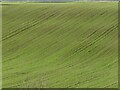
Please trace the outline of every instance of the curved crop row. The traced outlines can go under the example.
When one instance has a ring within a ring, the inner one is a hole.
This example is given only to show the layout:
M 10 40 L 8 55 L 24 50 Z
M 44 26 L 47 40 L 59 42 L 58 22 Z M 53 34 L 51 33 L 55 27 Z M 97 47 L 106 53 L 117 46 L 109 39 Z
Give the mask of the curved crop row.
M 41 88 L 98 88 L 102 88 L 106 87 L 112 88 L 117 87 L 118 79 L 118 72 L 117 74 L 118 68 L 118 50 L 117 52 L 118 46 L 118 26 L 117 21 L 118 17 L 117 12 L 117 3 L 111 2 L 87 2 L 85 3 L 56 3 L 52 4 L 50 3 L 41 3 L 37 4 L 33 3 L 3 5 L 3 41 L 2 39 L 3 45 L 3 87 Z

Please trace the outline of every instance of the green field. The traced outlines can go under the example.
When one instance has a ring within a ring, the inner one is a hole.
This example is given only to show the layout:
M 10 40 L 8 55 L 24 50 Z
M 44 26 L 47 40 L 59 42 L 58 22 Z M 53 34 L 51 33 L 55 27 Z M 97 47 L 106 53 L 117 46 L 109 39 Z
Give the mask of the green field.
M 108 2 L 83 2 L 79 3 L 36 3 L 8 4 L 3 4 L 3 48 L 3 88 L 7 87 L 37 88 L 114 88 L 118 87 L 118 3 Z

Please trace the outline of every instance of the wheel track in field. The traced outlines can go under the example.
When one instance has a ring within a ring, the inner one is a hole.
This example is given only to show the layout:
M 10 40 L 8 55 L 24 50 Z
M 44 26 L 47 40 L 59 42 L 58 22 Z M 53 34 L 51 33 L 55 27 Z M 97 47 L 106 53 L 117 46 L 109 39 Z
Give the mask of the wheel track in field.
M 57 69 L 53 71 L 47 72 L 48 73 L 46 74 L 55 72 L 61 69 L 66 67 L 67 69 L 69 66 L 65 66 L 65 67 L 62 67 Z M 91 79 L 87 80 L 88 81 L 93 79 Z M 78 83 L 74 85 L 80 84 Z M 86 80 L 84 81 L 85 82 L 87 81 Z M 54 77 L 53 75 L 52 77 Z M 81 81 L 80 83 L 82 83 Z M 109 33 L 110 33 L 110 32 L 109 31 Z M 107 32 L 107 34 L 108 34 L 108 33 Z M 78 64 L 78 63 L 77 62 L 77 64 Z M 74 65 L 73 64 L 73 66 L 74 66 Z
M 106 35 L 110 33 L 111 32 L 105 33 L 109 30 L 106 31 L 98 37 L 98 39 L 102 37 L 100 36 L 103 36 L 105 34 Z M 60 68 L 56 70 L 54 70 L 56 71 L 63 68 L 64 67 Z M 114 29 L 111 30 L 111 27 L 110 29 L 111 31 L 114 30 Z M 92 45 L 91 43 L 90 46 Z M 67 67 L 66 65 L 65 67 Z M 91 36 L 91 35 L 90 34 L 90 36 Z M 94 40 L 94 42 L 95 42 L 95 41 Z M 87 48 L 88 48 L 88 47 L 87 46 Z M 54 71 L 53 71 L 53 72 L 54 72 Z
M 55 72 L 59 70 L 60 69 L 65 68 L 63 67 L 58 69 L 57 69 L 54 71 L 52 72 Z M 111 32 L 107 33 L 108 34 Z M 66 65 L 65 67 L 67 67 Z M 51 71 L 50 73 L 52 73 Z M 91 78 L 90 80 L 92 80 Z M 85 80 L 84 82 L 86 82 Z M 111 29 L 111 31 L 112 31 L 112 30 Z M 102 36 L 102 35 L 101 34 L 101 36 Z M 73 64 L 73 66 L 74 66 L 74 65 Z M 81 81 L 81 83 L 82 83 L 82 82 Z
M 20 28 L 15 31 L 10 33 L 12 34 L 22 29 Z M 13 22 L 18 19 L 18 17 L 21 17 L 22 15 L 17 17 L 17 18 L 14 19 L 13 21 L 10 21 Z M 9 36 L 6 36 L 6 38 L 12 37 L 10 37 L 15 35 L 9 35 Z M 45 8 L 45 9 L 43 9 L 41 12 L 49 8 Z M 79 16 L 84 15 L 85 11 L 84 11 L 84 13 L 83 13 Z M 35 22 L 37 22 L 38 20 L 35 19 Z M 35 12 L 40 9 L 36 9 Z M 26 13 L 30 13 L 31 11 L 28 12 Z M 38 18 L 44 15 L 39 16 Z M 48 19 L 47 17 L 46 19 Z M 25 22 L 28 23 L 28 22 Z M 21 27 L 24 28 L 24 27 Z M 17 32 L 20 33 L 20 32 Z M 27 15 L 29 17 L 29 16 Z M 61 16 L 63 16 L 61 15 Z M 98 17 L 96 16 L 96 17 Z M 43 20 L 44 21 L 44 19 Z M 35 25 L 33 24 L 33 25 Z M 26 27 L 26 25 L 25 26 Z M 64 14 L 63 14 L 64 15 Z M 114 14 L 113 14 L 114 15 Z M 34 15 L 33 16 L 34 16 Z M 51 16 L 50 16 L 51 17 Z M 33 17 L 34 18 L 34 17 Z M 30 22 L 30 21 L 29 21 Z M 10 23 L 10 22 L 9 22 Z M 40 22 L 41 23 L 41 22 Z M 29 28 L 29 27 L 28 27 Z M 4 38 L 4 37 L 3 38 Z M 3 40 L 4 40 L 4 39 Z
M 115 24 L 114 24 L 116 21 L 115 19 L 115 22 L 113 21 L 113 25 L 112 27 L 112 23 L 110 28 L 100 27 L 98 28 L 100 29 L 95 30 L 86 36 L 81 43 L 75 43 L 78 45 L 74 45 L 74 46 L 70 52 L 68 54 L 68 52 L 57 60 L 63 59 L 61 60 L 63 60 L 61 63 L 60 61 L 61 66 L 57 67 L 57 69 L 50 70 L 46 72 L 42 73 L 38 73 L 38 75 L 43 76 L 41 75 L 45 75 L 43 74 L 50 76 L 44 80 L 48 81 L 47 80 L 47 79 L 51 79 L 57 76 L 58 75 L 57 72 L 59 71 L 63 71 L 61 70 L 65 71 L 62 69 L 69 70 L 70 72 L 71 68 L 74 69 L 79 66 L 79 61 L 77 60 L 70 63 L 68 63 L 65 62 L 68 62 L 67 61 L 63 61 L 68 59 L 75 56 L 76 55 L 81 53 L 91 47 L 111 33 L 116 30 L 117 30 L 118 26 Z M 47 21 L 49 19 L 53 18 L 55 14 L 59 13 L 58 12 L 54 12 L 56 13 L 53 13 L 47 16 L 47 18 L 42 18 L 42 21 L 38 21 L 37 18 L 41 17 L 42 15 L 35 18 L 34 18 L 34 14 L 33 16 L 34 20 L 29 26 L 28 22 L 26 22 L 27 27 L 25 26 L 24 26 L 21 28 L 19 28 L 12 32 L 7 35 L 8 36 L 3 37 L 3 40 L 4 42 L 12 38 L 13 37 L 17 37 L 18 34 L 26 33 L 26 35 L 30 33 L 31 32 L 34 32 L 34 30 L 31 30 L 30 32 L 26 32 L 30 29 L 37 26 L 38 25 L 42 22 L 43 23 Z M 33 38 L 29 39 L 20 45 L 20 47 L 27 46 L 31 47 L 30 46 L 32 45 L 29 45 L 29 44 L 34 42 L 37 44 L 35 41 L 40 40 L 38 39 L 42 40 L 46 40 L 44 39 L 51 37 L 53 35 L 54 35 L 60 31 L 58 28 L 61 26 L 56 27 L 53 25 L 54 26 L 50 29 L 55 28 L 58 30 L 53 30 L 47 31 L 43 33 L 39 36 L 37 36 Z M 87 82 L 92 80 L 93 79 L 95 78 L 90 78 L 87 80 L 83 80 L 83 82 L 79 82 L 73 83 L 69 86 L 65 86 L 68 87 L 74 87 L 80 84 L 81 83 Z M 51 55 L 53 55 L 58 52 L 62 50 L 64 48 L 62 47 L 57 50 L 47 55 L 47 57 L 45 56 L 40 59 L 46 60 L 44 59 L 51 57 Z M 101 34 L 97 36 L 94 40 L 90 41 L 89 40 L 90 38 L 96 34 L 99 30 L 104 29 L 103 28 L 108 30 L 104 30 L 106 31 L 99 33 Z M 54 46 L 56 42 L 54 42 L 49 45 L 50 46 L 44 46 L 46 47 L 42 50 L 40 55 L 45 52 L 46 49 L 50 49 L 49 48 Z M 67 33 L 68 34 L 62 34 L 65 36 L 67 36 L 73 33 L 73 32 L 75 33 L 79 30 L 79 26 L 77 30 L 76 28 L 76 32 L 75 32 L 72 30 Z M 31 81 L 34 80 L 38 76 L 30 76 L 33 78 L 29 80 Z M 67 38 L 63 38 L 58 41 L 60 42 L 64 40 L 67 40 L 68 36 Z M 86 62 L 82 62 L 84 65 L 83 64 L 84 68 L 87 61 L 88 62 L 91 60 L 86 60 Z M 61 16 L 65 14 L 66 13 L 64 13 L 59 16 L 54 17 L 56 18 L 56 19 L 61 17 Z M 85 43 L 87 42 L 85 41 L 88 41 L 87 45 L 83 46 L 80 46 Z M 83 16 L 85 13 L 85 11 L 82 11 L 81 15 Z M 96 17 L 94 14 L 94 18 L 93 20 L 98 18 L 97 14 Z M 14 57 L 7 60 L 13 60 L 12 59 L 14 60 L 16 56 Z M 88 72 L 91 73 L 96 73 L 101 71 L 96 71 L 94 72 Z M 14 65 L 16 69 L 18 67 L 19 69 L 19 66 L 15 65 Z M 109 87 L 113 84 L 106 86 L 104 87 Z M 98 52 L 102 52 L 105 50 L 101 50 Z M 11 87 L 15 87 L 18 85 L 14 85 Z M 14 19 L 15 20 L 19 19 L 18 18 L 18 17 Z M 66 20 L 70 18 L 66 17 Z M 69 47 L 69 45 L 66 45 L 66 47 Z M 15 48 L 14 46 L 12 49 L 11 47 L 11 50 Z M 28 64 L 27 63 L 29 64 L 30 63 L 28 62 L 24 64 Z M 56 73 L 56 75 L 53 75 L 53 73 Z M 35 12 L 38 10 L 39 12 L 39 9 L 38 8 Z M 3 62 L 7 62 L 8 61 L 6 60 Z M 114 13 L 112 14 L 111 15 L 111 16 L 115 14 Z M 63 28 L 66 29 L 67 29 L 67 27 Z M 26 47 L 24 48 L 26 51 Z M 64 62 L 66 64 L 64 66 Z M 4 77 L 4 79 L 6 78 L 8 77 Z M 76 17 L 79 15 L 74 16 Z M 67 75 L 66 71 L 65 74 Z M 84 74 L 86 75 L 89 73 Z M 89 13 L 91 13 L 90 10 Z M 62 23 L 61 27 L 63 25 Z M 60 36 L 61 38 L 62 36 L 62 35 Z M 53 85 L 52 85 L 53 87 L 55 86 Z M 65 33 L 67 32 L 66 30 Z M 36 68 L 38 67 L 33 67 Z M 32 72 L 27 72 L 30 73 Z M 66 23 L 68 23 L 67 21 Z M 5 24 L 7 24 L 6 22 Z M 85 22 L 84 24 L 86 24 Z M 37 28 L 39 28 L 38 26 Z M 95 58 L 94 56 L 93 58 Z M 93 63 L 92 61 L 91 63 Z M 8 67 L 10 67 L 9 65 Z M 37 72 L 36 70 L 35 72 Z M 103 13 L 102 14 L 103 16 Z M 106 50 L 107 52 L 107 49 Z M 39 80 L 38 81 L 39 83 Z M 59 84 L 59 81 L 58 82 Z
M 96 31 L 99 31 L 101 28 L 99 28 L 98 30 L 94 31 L 94 32 L 87 36 L 87 38 L 82 41 L 80 44 L 80 45 L 86 41 L 88 39 L 90 38 L 90 36 L 92 36 L 93 33 L 95 33 Z M 28 43 L 29 44 L 29 42 L 31 42 L 32 40 L 27 41 L 26 43 Z M 73 31 L 68 34 L 73 33 Z M 19 46 L 24 46 L 24 44 Z M 44 49 L 49 48 L 49 46 Z M 75 53 L 73 52 L 73 56 Z M 62 41 L 63 39 L 59 40 Z M 51 45 L 54 45 L 54 44 L 51 44 Z M 82 46 L 81 48 L 83 48 Z M 107 29 L 106 32 L 107 32 Z M 16 47 L 17 48 L 18 46 Z M 27 44 L 26 45 L 27 46 Z M 80 48 L 79 46 L 78 46 Z M 87 32 L 86 33 L 87 33 Z M 53 35 L 54 35 L 54 34 Z M 89 38 L 88 37 L 89 37 Z M 34 39 L 33 40 L 34 40 Z M 61 48 L 62 49 L 62 48 Z M 44 50 L 43 50 L 44 51 Z M 73 51 L 73 50 L 72 50 Z M 79 50 L 78 51 L 79 51 Z M 75 51 L 76 52 L 76 51 Z M 66 55 L 65 55 L 66 56 Z
M 11 37 L 14 36 L 15 34 L 11 35 Z M 24 29 L 24 30 L 26 30 Z M 19 32 L 17 34 L 19 33 Z M 24 28 L 24 27 L 23 27 Z M 20 29 L 21 29 L 21 28 Z M 8 37 L 9 38 L 9 37 Z

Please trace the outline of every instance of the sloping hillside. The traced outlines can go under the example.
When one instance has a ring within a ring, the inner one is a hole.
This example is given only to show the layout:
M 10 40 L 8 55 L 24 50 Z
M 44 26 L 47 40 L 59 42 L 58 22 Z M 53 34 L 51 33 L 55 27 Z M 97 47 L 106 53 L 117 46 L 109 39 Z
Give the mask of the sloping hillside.
M 33 3 L 29 4 L 4 4 L 3 7 L 3 87 L 29 87 L 44 88 L 44 87 L 51 88 L 49 87 L 56 88 L 86 88 L 86 87 L 90 88 L 117 87 L 118 77 L 118 50 L 117 52 L 118 46 L 118 40 L 117 21 L 118 17 L 117 8 L 117 3 L 107 3 L 102 3 L 50 3 L 46 3 L 42 4 L 42 3 L 37 4 Z

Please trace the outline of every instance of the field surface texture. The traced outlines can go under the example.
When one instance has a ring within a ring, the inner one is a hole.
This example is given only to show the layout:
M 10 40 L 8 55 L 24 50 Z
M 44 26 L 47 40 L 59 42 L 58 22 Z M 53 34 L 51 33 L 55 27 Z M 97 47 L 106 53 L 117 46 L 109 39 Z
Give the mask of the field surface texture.
M 3 45 L 3 88 L 10 87 L 19 88 L 105 88 L 103 87 L 110 88 L 114 88 L 118 86 L 118 26 L 118 3 L 112 2 L 83 2 L 79 3 L 34 3 L 12 4 L 3 4 L 3 35 L 2 39 Z

